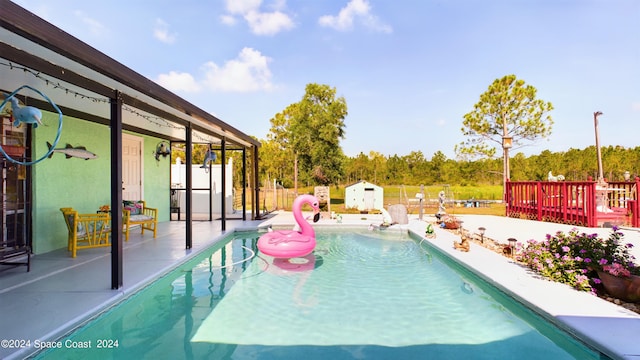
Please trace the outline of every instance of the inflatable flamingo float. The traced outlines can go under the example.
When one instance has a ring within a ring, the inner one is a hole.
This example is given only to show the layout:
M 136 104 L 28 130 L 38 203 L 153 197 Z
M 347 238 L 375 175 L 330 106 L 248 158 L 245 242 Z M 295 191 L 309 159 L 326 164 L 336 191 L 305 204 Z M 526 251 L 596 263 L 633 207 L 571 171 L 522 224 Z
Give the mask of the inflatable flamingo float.
M 315 196 L 309 195 L 300 195 L 294 201 L 292 210 L 295 220 L 301 231 L 289 230 L 275 231 L 269 232 L 263 235 L 258 239 L 257 246 L 260 251 L 265 254 L 277 258 L 286 258 L 303 257 L 310 254 L 314 249 L 316 245 L 315 232 L 313 228 L 302 215 L 302 206 L 307 203 L 313 208 L 314 214 L 313 221 L 317 222 L 320 217 L 319 201 Z

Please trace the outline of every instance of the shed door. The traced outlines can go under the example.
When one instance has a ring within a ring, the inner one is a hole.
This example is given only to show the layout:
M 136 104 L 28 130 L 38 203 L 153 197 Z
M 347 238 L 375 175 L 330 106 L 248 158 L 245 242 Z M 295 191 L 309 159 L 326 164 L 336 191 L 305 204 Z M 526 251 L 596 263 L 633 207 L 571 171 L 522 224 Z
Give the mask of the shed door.
M 123 200 L 141 200 L 143 195 L 142 192 L 142 161 L 141 157 L 143 144 L 143 139 L 135 136 L 123 134 L 122 143 L 123 143 L 122 156 L 123 188 L 122 192 Z
M 365 188 L 364 191 L 364 206 L 366 210 L 374 209 L 375 205 L 375 189 L 373 188 Z

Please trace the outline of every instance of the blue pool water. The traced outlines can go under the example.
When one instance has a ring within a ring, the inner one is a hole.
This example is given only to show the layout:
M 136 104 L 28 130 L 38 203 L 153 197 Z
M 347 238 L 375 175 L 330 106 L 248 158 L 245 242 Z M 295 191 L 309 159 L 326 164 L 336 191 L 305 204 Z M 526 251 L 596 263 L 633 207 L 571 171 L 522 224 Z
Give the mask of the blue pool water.
M 259 233 L 239 233 L 174 271 L 77 330 L 60 341 L 81 345 L 91 343 L 91 349 L 53 350 L 40 354 L 41 359 L 139 359 L 146 358 L 169 359 L 387 359 L 599 359 L 599 355 L 471 274 L 458 267 L 436 250 L 402 232 L 363 230 L 359 232 L 318 231 L 318 246 L 313 254 L 305 258 L 282 261 L 257 253 L 256 243 Z

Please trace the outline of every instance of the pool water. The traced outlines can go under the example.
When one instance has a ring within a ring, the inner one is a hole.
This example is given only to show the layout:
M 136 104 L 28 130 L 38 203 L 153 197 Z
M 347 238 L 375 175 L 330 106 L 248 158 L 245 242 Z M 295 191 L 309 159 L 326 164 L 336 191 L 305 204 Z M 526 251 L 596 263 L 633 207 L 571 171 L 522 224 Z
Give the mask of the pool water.
M 312 255 L 288 261 L 274 259 L 257 252 L 256 244 L 259 232 L 239 233 L 174 271 L 77 330 L 61 341 L 76 344 L 91 344 L 91 348 L 52 350 L 40 354 L 40 358 L 53 359 L 115 358 L 120 359 L 156 358 L 161 359 L 453 359 L 463 358 L 484 359 L 510 358 L 527 359 L 599 359 L 599 355 L 470 273 L 458 267 L 435 249 L 404 232 L 363 230 L 354 232 L 322 231 L 317 232 L 318 245 Z

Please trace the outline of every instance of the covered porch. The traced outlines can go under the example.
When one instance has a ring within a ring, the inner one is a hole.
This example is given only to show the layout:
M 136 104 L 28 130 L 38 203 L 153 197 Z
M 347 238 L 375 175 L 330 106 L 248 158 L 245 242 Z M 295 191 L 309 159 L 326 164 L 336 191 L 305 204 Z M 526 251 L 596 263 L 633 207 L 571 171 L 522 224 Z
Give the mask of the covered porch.
M 25 169 L 21 185 L 25 189 L 20 205 L 21 236 L 19 242 L 3 237 L 1 249 L 20 247 L 37 255 L 31 271 L 37 271 L 41 255 L 66 251 L 66 233 L 59 209 L 63 207 L 71 207 L 90 214 L 106 203 L 112 209 L 111 229 L 121 229 L 123 224 L 121 209 L 124 200 L 144 200 L 158 210 L 160 227 L 175 227 L 168 224 L 171 212 L 171 190 L 170 161 L 158 149 L 184 144 L 186 166 L 192 167 L 192 149 L 195 144 L 207 145 L 224 165 L 231 156 L 238 158 L 241 220 L 260 218 L 257 207 L 247 208 L 247 197 L 251 197 L 253 205 L 259 203 L 257 185 L 259 141 L 174 94 L 161 86 L 10 1 L 0 0 L 0 92 L 14 95 L 21 103 L 42 110 L 43 125 L 38 128 L 25 124 L 25 153 L 17 163 L 5 156 L 2 161 Z M 183 185 L 185 203 L 181 210 L 182 218 L 178 245 L 172 240 L 172 246 L 181 246 L 185 252 L 193 249 L 197 240 L 194 233 L 201 224 L 193 217 L 192 174 L 188 171 Z M 131 245 L 124 243 L 122 231 L 113 231 L 108 268 L 99 267 L 113 290 L 122 288 L 131 281 L 124 275 L 124 248 Z M 75 145 L 84 145 L 97 154 L 98 158 L 85 161 L 58 156 L 46 160 L 47 149 L 64 147 L 65 142 Z M 226 232 L 228 210 L 226 206 L 230 193 L 226 193 L 224 166 L 221 176 L 220 213 L 209 225 Z M 130 184 L 138 189 L 131 191 L 125 181 L 133 164 L 125 161 L 128 138 L 133 136 L 139 145 L 134 163 L 141 175 Z M 44 96 L 28 89 L 40 89 Z M 100 248 L 82 251 L 92 253 Z

